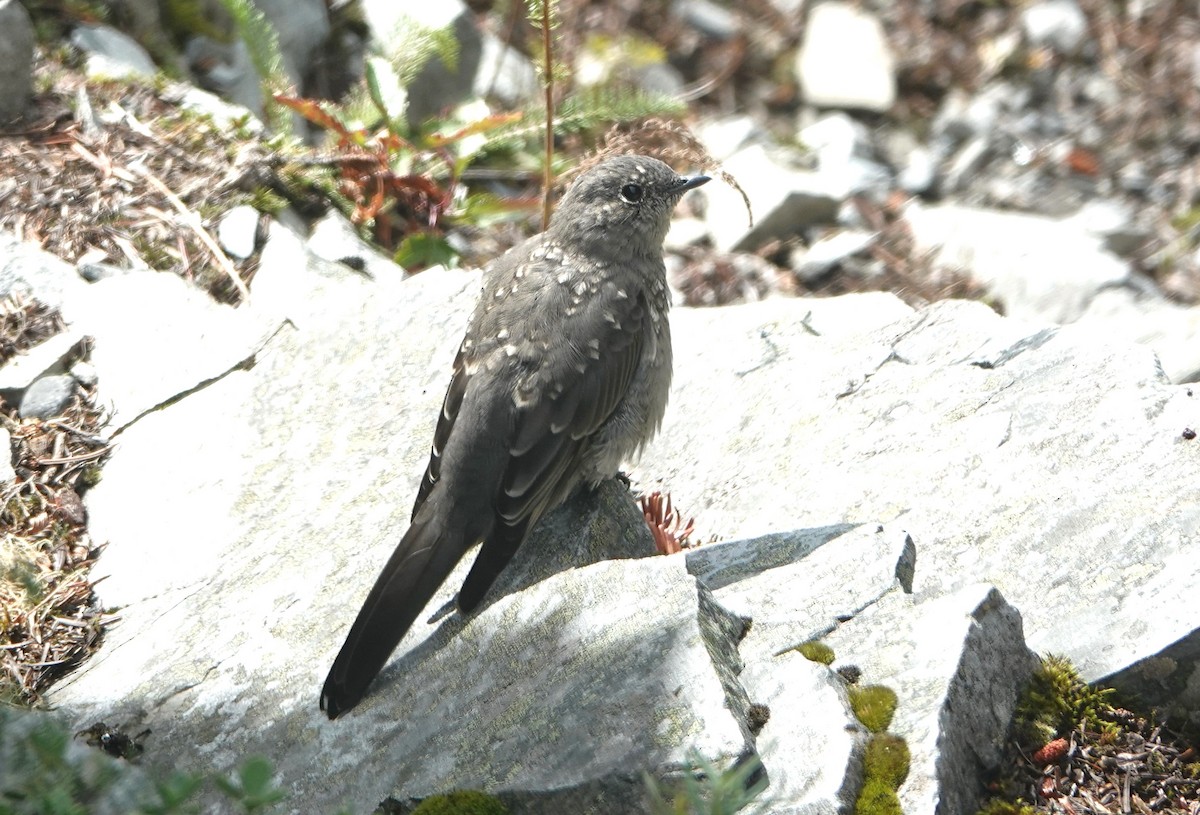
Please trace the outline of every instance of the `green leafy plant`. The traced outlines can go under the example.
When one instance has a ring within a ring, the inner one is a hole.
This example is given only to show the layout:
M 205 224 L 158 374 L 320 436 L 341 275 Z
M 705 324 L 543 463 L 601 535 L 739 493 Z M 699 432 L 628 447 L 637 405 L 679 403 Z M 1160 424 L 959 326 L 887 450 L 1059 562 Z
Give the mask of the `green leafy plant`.
M 462 191 L 463 174 L 475 163 L 526 149 L 536 137 L 543 141 L 543 224 L 548 218 L 555 162 L 553 148 L 557 136 L 590 132 L 614 123 L 682 113 L 681 102 L 634 89 L 603 86 L 562 93 L 568 77 L 563 65 L 554 59 L 552 31 L 559 24 L 555 0 L 527 0 L 527 10 L 541 34 L 540 53 L 535 59 L 543 87 L 542 102 L 516 111 L 493 112 L 480 102 L 466 104 L 444 116 L 422 124 L 408 121 L 407 91 L 425 63 L 435 56 L 451 67 L 457 59 L 457 45 L 451 29 L 430 29 L 406 22 L 396 35 L 402 38 L 394 54 L 367 60 L 364 88 L 339 104 L 276 93 L 275 100 L 330 134 L 332 151 L 303 164 L 313 187 L 320 188 L 382 246 L 394 252 L 397 261 L 411 270 L 455 259 L 456 253 L 443 236 L 448 226 L 514 216 L 529 208 L 531 202 Z M 328 168 L 332 178 L 326 185 L 319 168 Z
M 198 811 L 198 797 L 210 782 L 238 811 L 251 815 L 278 810 L 274 805 L 284 801 L 287 793 L 275 786 L 273 768 L 267 759 L 255 757 L 246 760 L 232 778 L 177 771 L 165 780 L 151 779 L 131 768 L 126 761 L 111 757 L 98 749 L 84 749 L 73 743 L 70 731 L 54 716 L 42 713 L 20 712 L 0 707 L 0 804 L 0 815 L 86 815 L 102 808 L 111 811 L 126 811 L 133 815 L 173 815 Z M 95 729 L 79 733 L 80 738 Z
M 10 815 L 86 815 L 90 803 L 102 798 L 112 786 L 120 769 L 97 754 L 78 761 L 68 755 L 70 733 L 49 718 L 39 721 L 14 736 L 10 731 L 16 727 L 6 712 L 0 709 L 0 761 L 5 767 L 0 794 L 0 814 Z
M 651 802 L 651 811 L 656 815 L 732 815 L 753 804 L 766 788 L 767 780 L 757 756 L 750 756 L 722 770 L 693 750 L 689 755 L 690 769 L 683 777 L 680 787 L 669 798 L 648 774 L 643 774 Z M 757 811 L 768 811 L 764 803 Z
M 245 43 L 250 60 L 259 76 L 262 90 L 264 114 L 268 126 L 277 133 L 292 133 L 291 118 L 275 100 L 275 95 L 286 91 L 290 83 L 284 68 L 277 33 L 272 25 L 250 0 L 221 0 L 222 4 L 232 17 L 239 37 Z
M 214 778 L 214 784 L 231 799 L 238 802 L 246 813 L 255 813 L 262 811 L 270 805 L 283 799 L 286 793 L 274 785 L 274 771 L 269 761 L 262 757 L 253 757 L 246 760 L 240 769 L 235 779 L 219 777 Z
M 355 223 L 371 225 L 375 240 L 384 247 L 398 249 L 397 261 L 420 268 L 431 262 L 442 262 L 454 252 L 443 240 L 435 246 L 430 239 L 440 237 L 443 219 L 466 210 L 457 194 L 462 172 L 480 145 L 476 137 L 512 121 L 518 114 L 489 115 L 464 124 L 451 131 L 407 136 L 403 134 L 403 90 L 398 84 L 400 75 L 391 71 L 383 61 L 371 61 L 366 68 L 369 97 L 385 126 L 376 130 L 349 120 L 344 110 L 333 104 L 279 94 L 276 99 L 334 136 L 334 153 L 323 161 L 336 170 L 336 195 L 351 205 L 350 217 Z

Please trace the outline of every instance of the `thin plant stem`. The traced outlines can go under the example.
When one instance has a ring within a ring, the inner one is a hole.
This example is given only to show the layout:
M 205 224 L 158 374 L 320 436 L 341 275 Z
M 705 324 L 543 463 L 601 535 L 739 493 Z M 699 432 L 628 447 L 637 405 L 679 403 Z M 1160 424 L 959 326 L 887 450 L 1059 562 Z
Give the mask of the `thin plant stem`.
M 551 0 L 542 0 L 542 30 L 544 55 L 544 75 L 543 80 L 545 100 L 546 119 L 542 214 L 542 230 L 548 229 L 551 212 L 551 193 L 553 181 L 553 142 L 554 138 L 553 123 L 554 114 L 553 107 L 554 88 L 551 34 Z

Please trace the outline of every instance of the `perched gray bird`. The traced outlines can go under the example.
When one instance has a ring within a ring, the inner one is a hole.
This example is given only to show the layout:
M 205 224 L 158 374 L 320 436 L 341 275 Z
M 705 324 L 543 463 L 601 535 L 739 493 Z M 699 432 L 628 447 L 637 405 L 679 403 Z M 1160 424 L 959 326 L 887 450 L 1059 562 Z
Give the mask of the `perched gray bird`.
M 464 554 L 477 542 L 483 545 L 458 594 L 458 609 L 472 611 L 543 514 L 562 503 L 582 482 L 592 486 L 614 475 L 622 461 L 645 445 L 661 425 L 668 397 L 672 357 L 662 246 L 672 210 L 684 193 L 710 180 L 704 176 L 682 177 L 656 158 L 625 156 L 604 161 L 582 175 L 564 196 L 546 231 L 509 250 L 486 269 L 484 289 L 461 344 L 435 432 L 429 463 L 415 502 L 411 524 L 370 591 L 324 683 L 320 707 L 333 719 L 356 705 L 411 625 Z

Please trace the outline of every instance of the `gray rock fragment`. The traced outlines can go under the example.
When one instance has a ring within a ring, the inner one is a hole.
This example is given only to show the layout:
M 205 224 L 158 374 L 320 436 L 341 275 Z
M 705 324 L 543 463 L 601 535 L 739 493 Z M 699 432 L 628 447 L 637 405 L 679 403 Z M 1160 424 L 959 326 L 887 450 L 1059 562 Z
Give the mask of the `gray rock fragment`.
M 326 261 L 339 263 L 373 277 L 382 275 L 407 276 L 405 270 L 363 239 L 345 216 L 335 210 L 331 210 L 313 225 L 311 235 L 307 242 L 307 248 L 313 255 Z
M 724 166 L 740 183 L 753 205 L 754 224 L 749 226 L 745 202 L 737 192 L 722 185 L 710 185 L 704 196 L 707 202 L 706 217 L 713 235 L 714 245 L 722 251 L 749 251 L 771 239 L 791 237 L 810 225 L 833 222 L 840 200 L 847 190 L 835 180 L 816 172 L 794 170 L 777 162 L 761 145 L 751 145 L 729 159 Z
M 21 116 L 26 110 L 33 92 L 32 75 L 35 34 L 31 20 L 22 3 L 17 0 L 0 0 L 0 126 Z
M 217 226 L 217 239 L 221 246 L 230 256 L 242 260 L 250 257 L 256 249 L 261 214 L 253 207 L 248 205 L 238 205 L 222 215 Z
M 104 79 L 153 78 L 157 69 L 149 55 L 135 40 L 117 29 L 102 25 L 80 24 L 72 31 L 71 42 L 87 54 L 86 71 L 90 78 Z
M 82 333 L 68 330 L 50 337 L 0 366 L 0 393 L 9 399 L 18 391 L 23 391 L 39 378 L 51 374 L 60 374 L 66 371 L 65 364 L 72 351 L 83 338 Z
M 62 414 L 70 404 L 78 385 L 70 375 L 53 375 L 40 378 L 27 388 L 20 402 L 19 413 L 22 418 L 48 419 Z

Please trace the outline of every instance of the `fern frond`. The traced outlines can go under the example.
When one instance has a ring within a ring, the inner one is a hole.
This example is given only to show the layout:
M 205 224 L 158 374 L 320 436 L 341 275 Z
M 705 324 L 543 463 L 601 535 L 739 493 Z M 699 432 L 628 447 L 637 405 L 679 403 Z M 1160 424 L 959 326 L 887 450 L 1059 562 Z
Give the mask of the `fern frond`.
M 290 81 L 284 69 L 277 32 L 274 27 L 258 9 L 248 0 L 220 0 L 232 18 L 238 35 L 245 44 L 252 63 L 260 78 L 263 100 L 264 114 L 270 127 L 277 132 L 291 131 L 291 117 L 273 98 L 275 94 L 289 92 Z
M 422 25 L 410 18 L 404 18 L 398 25 L 393 40 L 396 46 L 386 55 L 396 70 L 399 86 L 408 88 L 428 61 L 435 56 L 452 72 L 457 69 L 459 54 L 459 44 L 452 26 L 434 28 Z
M 547 17 L 545 5 L 549 4 L 548 17 L 551 29 L 557 28 L 561 23 L 558 8 L 558 3 L 553 0 L 526 0 L 526 5 L 528 18 L 537 30 L 541 30 Z
M 566 97 L 559 105 L 556 130 L 560 135 L 591 130 L 602 125 L 633 120 L 653 116 L 678 116 L 686 111 L 686 106 L 680 101 L 670 97 L 636 88 L 620 88 L 609 86 L 598 86 L 578 91 Z
M 570 95 L 559 104 L 554 125 L 555 134 L 559 136 L 595 130 L 616 123 L 629 122 L 651 117 L 674 118 L 686 111 L 684 104 L 672 98 L 640 90 L 606 86 L 585 89 Z M 544 106 L 534 106 L 524 110 L 520 117 L 492 131 L 488 136 L 488 149 L 496 149 L 518 146 L 527 140 L 541 135 L 545 113 Z

